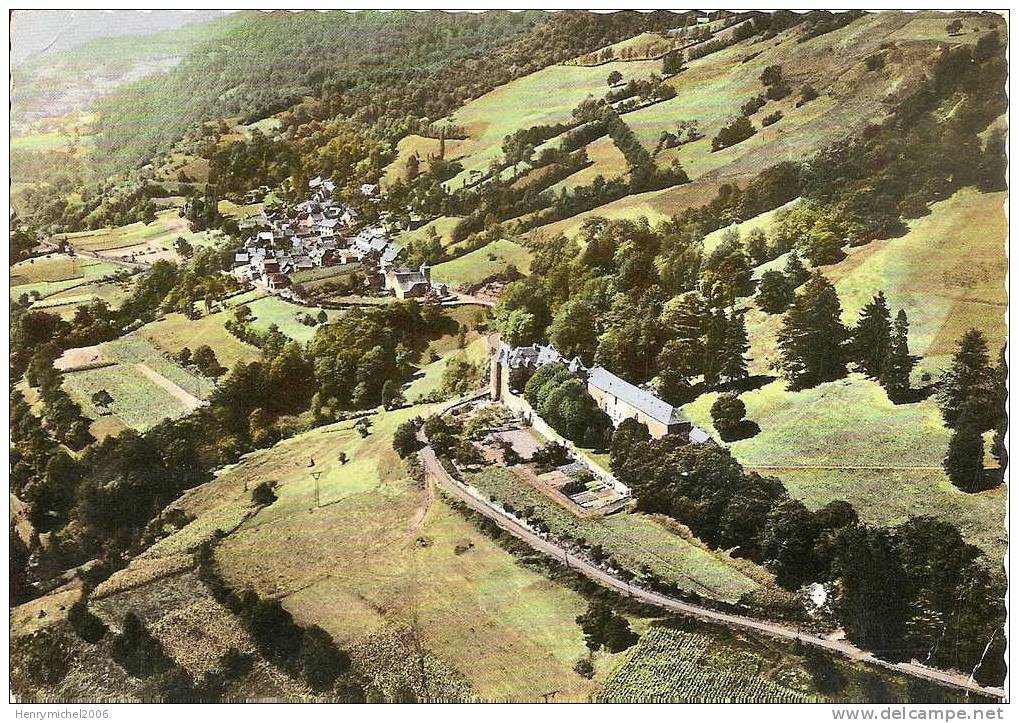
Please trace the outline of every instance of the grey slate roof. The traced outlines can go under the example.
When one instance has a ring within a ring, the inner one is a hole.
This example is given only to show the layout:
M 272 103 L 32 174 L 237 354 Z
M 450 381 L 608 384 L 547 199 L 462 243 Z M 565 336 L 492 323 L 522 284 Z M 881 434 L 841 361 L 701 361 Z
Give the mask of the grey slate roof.
M 687 421 L 681 410 L 656 397 L 652 394 L 634 385 L 629 383 L 601 367 L 596 366 L 590 369 L 588 373 L 589 384 L 623 401 L 653 419 L 664 424 L 669 425 Z

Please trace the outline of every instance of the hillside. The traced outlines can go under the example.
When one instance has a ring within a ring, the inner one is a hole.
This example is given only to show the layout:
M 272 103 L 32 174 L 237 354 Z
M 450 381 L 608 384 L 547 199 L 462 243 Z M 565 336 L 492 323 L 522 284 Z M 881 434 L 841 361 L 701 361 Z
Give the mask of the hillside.
M 930 682 L 1006 686 L 1006 595 L 1007 331 L 1007 24 L 1000 14 L 977 12 L 398 12 L 247 12 L 56 48 L 14 68 L 10 261 L 11 634 L 13 694 L 25 700 L 568 701 L 936 702 L 963 698 Z

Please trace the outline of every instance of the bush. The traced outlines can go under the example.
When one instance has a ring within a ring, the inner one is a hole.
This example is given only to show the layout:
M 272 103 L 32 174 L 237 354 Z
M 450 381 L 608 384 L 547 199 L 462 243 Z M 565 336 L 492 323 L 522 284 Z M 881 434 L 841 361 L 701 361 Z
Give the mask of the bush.
M 712 405 L 710 410 L 713 422 L 715 427 L 723 439 L 728 440 L 734 437 L 739 432 L 746 413 L 745 405 L 736 393 L 727 393 L 719 396 Z
M 818 97 L 818 93 L 811 84 L 806 84 L 801 88 L 800 97 L 795 106 L 799 107 L 817 98 Z
M 781 65 L 769 65 L 764 70 L 760 76 L 761 83 L 765 86 L 771 86 L 779 83 L 782 79 L 782 69 Z
M 712 141 L 712 152 L 717 151 L 739 143 L 757 134 L 750 120 L 745 115 L 731 120 L 727 125 L 723 127 Z
M 791 88 L 784 82 L 779 82 L 770 86 L 769 86 L 765 94 L 769 100 L 780 100 L 791 94 Z
M 763 127 L 769 126 L 775 123 L 783 118 L 783 113 L 779 110 L 764 117 L 761 122 Z
M 754 114 L 768 102 L 763 95 L 758 95 L 745 102 L 741 107 L 741 115 L 748 117 L 752 116 Z
M 577 660 L 574 666 L 574 671 L 579 675 L 587 679 L 591 679 L 595 672 L 593 663 L 589 658 L 585 657 Z
M 251 496 L 252 502 L 257 506 L 266 506 L 271 504 L 278 499 L 274 492 L 274 482 L 263 481 L 256 486 L 252 491 Z

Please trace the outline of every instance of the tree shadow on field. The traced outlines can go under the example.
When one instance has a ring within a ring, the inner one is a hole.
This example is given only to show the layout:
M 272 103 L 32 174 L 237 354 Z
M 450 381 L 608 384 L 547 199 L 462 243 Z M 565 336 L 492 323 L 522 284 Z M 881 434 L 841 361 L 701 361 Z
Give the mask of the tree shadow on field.
M 720 392 L 733 392 L 740 393 L 757 390 L 777 380 L 778 376 L 761 374 L 748 377 L 745 379 L 724 383 L 716 386 L 715 389 Z

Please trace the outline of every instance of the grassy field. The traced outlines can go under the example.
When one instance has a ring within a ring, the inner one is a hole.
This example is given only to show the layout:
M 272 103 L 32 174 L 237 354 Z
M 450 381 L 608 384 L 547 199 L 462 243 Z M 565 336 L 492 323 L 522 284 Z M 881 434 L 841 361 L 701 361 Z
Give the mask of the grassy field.
M 389 693 L 403 683 L 436 695 L 469 687 L 469 695 L 492 699 L 540 700 L 542 693 L 558 689 L 557 700 L 584 700 L 595 693 L 600 681 L 621 656 L 598 655 L 596 679 L 590 682 L 572 671 L 573 662 L 587 653 L 575 619 L 587 603 L 577 594 L 524 567 L 455 514 L 435 494 L 410 480 L 391 447 L 392 434 L 399 422 L 426 411 L 423 406 L 373 415 L 371 436 L 363 440 L 348 421 L 308 432 L 253 455 L 220 473 L 213 482 L 188 492 L 175 505 L 198 517 L 188 527 L 156 544 L 129 568 L 145 566 L 138 574 L 156 578 L 163 563 L 191 550 L 218 529 L 232 530 L 216 550 L 217 564 L 232 586 L 255 588 L 260 594 L 278 596 L 301 624 L 318 623 L 352 651 L 355 664 Z M 249 519 L 251 486 L 263 480 L 275 481 L 278 500 Z M 385 671 L 376 666 L 392 657 L 425 661 L 424 681 L 397 665 Z M 314 508 L 316 482 L 311 471 L 321 472 L 317 484 L 321 506 Z M 336 461 L 341 450 L 350 458 L 345 466 Z
M 455 356 L 462 353 L 471 362 L 484 362 L 487 356 L 487 341 L 482 337 L 472 334 L 473 338 L 464 349 L 449 348 L 436 360 L 426 364 L 420 368 L 418 376 L 410 383 L 405 391 L 405 396 L 411 403 L 416 403 L 440 389 L 442 380 L 442 376 L 450 360 Z
M 66 318 L 72 317 L 78 305 L 87 304 L 96 299 L 104 300 L 115 309 L 128 295 L 134 280 L 128 278 L 113 282 L 112 277 L 123 272 L 133 273 L 132 269 L 113 263 L 108 263 L 85 257 L 72 257 L 62 254 L 54 253 L 20 262 L 10 267 L 10 299 L 16 299 L 25 294 L 38 294 L 40 298 L 32 303 L 32 307 Z
M 586 146 L 588 157 L 592 164 L 562 180 L 550 187 L 550 191 L 557 194 L 564 189 L 570 191 L 579 186 L 590 185 L 597 176 L 601 175 L 607 180 L 613 180 L 626 174 L 628 169 L 625 158 L 611 139 L 607 135 L 594 141 Z
M 394 237 L 394 241 L 401 247 L 408 245 L 412 240 L 425 238 L 430 229 L 434 228 L 440 239 L 444 247 L 448 247 L 452 242 L 451 238 L 453 229 L 462 218 L 454 216 L 450 217 L 443 216 L 435 219 L 424 225 L 414 230 L 408 230 L 400 232 Z
M 1007 329 L 1004 322 L 1007 300 L 1005 281 L 1008 262 L 1004 253 L 1007 225 L 1004 208 L 1006 193 L 981 193 L 973 189 L 963 189 L 944 201 L 932 205 L 930 215 L 911 222 L 909 233 L 899 238 L 875 242 L 850 251 L 847 260 L 822 270 L 836 285 L 844 310 L 844 320 L 855 322 L 859 311 L 877 289 L 883 289 L 892 309 L 905 308 L 910 320 L 910 350 L 924 357 L 921 368 L 933 370 L 946 368 L 958 340 L 968 328 L 976 327 L 985 333 L 993 354 L 1004 344 Z
M 398 179 L 406 180 L 406 164 L 409 157 L 416 154 L 420 160 L 421 170 L 427 170 L 427 159 L 431 156 L 438 156 L 440 151 L 440 140 L 415 134 L 411 134 L 401 138 L 397 145 L 397 158 L 386 168 L 382 181 L 383 188 L 393 183 Z M 464 141 L 457 139 L 445 139 L 445 156 L 449 161 L 459 158 Z
M 300 343 L 305 343 L 313 338 L 318 327 L 303 324 L 298 319 L 307 313 L 316 318 L 321 309 L 313 307 L 305 307 L 287 301 L 276 296 L 266 296 L 247 303 L 253 314 L 250 318 L 251 327 L 259 331 L 267 331 L 271 325 L 276 324 L 282 333 Z M 330 322 L 343 314 L 341 310 L 326 310 Z
M 150 262 L 161 259 L 177 260 L 178 256 L 174 250 L 174 241 L 180 236 L 196 248 L 216 245 L 226 239 L 217 231 L 190 232 L 186 219 L 181 218 L 177 209 L 173 208 L 159 212 L 155 221 L 148 225 L 139 222 L 119 227 L 59 235 L 55 238 L 68 240 L 75 248 L 102 253 L 126 259 L 133 257 L 140 261 Z
M 592 68 L 576 66 L 552 66 L 515 80 L 492 91 L 469 103 L 454 113 L 451 120 L 466 129 L 469 137 L 460 148 L 464 172 L 447 183 L 450 188 L 457 188 L 469 179 L 471 171 L 484 171 L 491 161 L 500 157 L 503 138 L 516 130 L 539 124 L 568 122 L 572 109 L 588 96 L 601 97 L 609 90 L 606 80 L 609 73 L 617 69 L 626 80 L 643 77 L 660 70 L 661 64 L 658 60 L 636 62 L 616 62 Z
M 55 253 L 45 255 L 21 261 L 10 267 L 10 279 L 11 287 L 50 283 L 57 284 L 68 281 L 91 280 L 114 274 L 126 267 L 116 263 L 101 261 L 92 258 Z
M 115 310 L 130 295 L 133 279 L 122 282 L 113 282 L 107 283 L 96 281 L 59 291 L 33 303 L 32 308 L 39 309 L 58 315 L 66 319 L 73 317 L 79 305 L 88 304 L 96 300 L 106 301 Z
M 758 436 L 728 445 L 743 464 L 784 479 L 790 492 L 815 508 L 837 498 L 850 501 L 866 521 L 890 526 L 904 521 L 909 514 L 931 514 L 959 525 L 967 539 L 995 553 L 1003 549 L 1004 536 L 997 521 L 1003 515 L 1004 491 L 999 489 L 974 495 L 962 493 L 950 484 L 940 468 L 950 438 L 933 398 L 910 404 L 893 405 L 878 384 L 853 373 L 848 378 L 799 392 L 789 392 L 781 379 L 742 394 L 748 417 L 762 428 Z M 860 310 L 878 289 L 884 290 L 891 309 L 905 308 L 910 320 L 910 349 L 923 357 L 913 381 L 918 384 L 921 371 L 936 373 L 947 367 L 957 339 L 970 326 L 985 332 L 993 350 L 1005 340 L 1005 258 L 1001 252 L 1006 230 L 1002 193 L 985 194 L 966 188 L 945 201 L 933 205 L 930 215 L 913 221 L 906 235 L 850 249 L 846 260 L 821 270 L 837 287 L 847 324 L 854 325 Z M 747 314 L 753 372 L 767 374 L 778 355 L 776 340 L 782 316 L 769 316 L 755 309 Z M 696 424 L 711 431 L 710 407 L 716 395 L 707 394 L 683 408 Z M 764 216 L 745 222 L 743 226 L 768 225 Z
M 662 56 L 670 50 L 683 45 L 688 41 L 684 39 L 655 33 L 646 32 L 614 44 L 610 46 L 614 58 L 628 60 L 643 60 Z M 601 50 L 598 50 L 564 64 L 593 65 L 599 63 Z
M 757 583 L 739 570 L 734 562 L 723 554 L 709 551 L 655 517 L 636 513 L 619 513 L 601 518 L 579 518 L 533 488 L 512 469 L 494 468 L 468 476 L 468 482 L 501 503 L 509 503 L 519 510 L 532 505 L 554 534 L 568 534 L 585 538 L 590 544 L 601 544 L 607 553 L 619 560 L 627 569 L 638 570 L 645 564 L 664 579 L 674 582 L 685 590 L 713 598 L 733 601 L 758 587 Z
M 199 317 L 195 319 L 189 319 L 182 314 L 172 313 L 143 326 L 134 333 L 150 342 L 161 351 L 174 355 L 185 347 L 193 350 L 202 345 L 207 345 L 214 350 L 221 365 L 230 368 L 239 361 L 247 363 L 258 360 L 261 355 L 259 350 L 237 339 L 224 328 L 224 323 L 234 316 L 231 312 L 225 311 Z
M 212 380 L 198 376 L 162 356 L 156 348 L 143 338 L 130 336 L 99 345 L 98 350 L 101 361 L 109 364 L 96 368 L 67 369 L 63 376 L 62 386 L 88 417 L 97 422 L 92 431 L 98 438 L 127 428 L 144 431 L 166 418 L 177 418 L 193 411 L 210 395 L 214 387 Z M 113 399 L 107 414 L 92 402 L 92 394 L 105 389 Z
M 574 234 L 586 217 L 633 218 L 644 216 L 655 222 L 710 201 L 722 183 L 744 183 L 760 171 L 782 160 L 802 160 L 822 147 L 881 119 L 884 98 L 896 97 L 919 80 L 919 72 L 938 51 L 916 20 L 938 17 L 884 13 L 861 18 L 846 27 L 798 44 L 794 39 L 795 31 L 789 31 L 768 42 L 745 41 L 688 63 L 682 72 L 666 81 L 678 90 L 675 98 L 621 116 L 647 150 L 654 150 L 662 131 L 674 132 L 679 121 L 697 121 L 703 139 L 660 153 L 655 160 L 661 167 L 678 159 L 692 179 L 690 184 L 627 197 L 531 232 Z M 751 119 L 759 133 L 728 149 L 711 152 L 711 140 L 748 99 L 764 91 L 759 78 L 764 67 L 778 63 L 793 93 L 781 101 L 771 101 Z M 919 42 L 902 44 L 885 70 L 868 72 L 862 60 L 878 51 L 889 35 L 905 40 L 915 29 Z M 514 113 L 505 113 L 503 118 L 522 118 L 521 127 L 530 119 L 528 102 L 552 108 L 555 104 L 518 94 Z M 809 82 L 820 96 L 798 108 L 794 107 L 801 87 Z M 562 73 L 561 78 L 551 77 L 548 83 L 566 82 L 574 68 L 558 66 L 541 72 Z M 761 127 L 761 118 L 780 109 L 784 117 L 772 126 Z M 625 76 L 627 67 L 660 66 L 658 60 L 619 64 Z M 612 64 L 586 70 L 609 72 Z M 460 112 L 468 112 L 483 97 Z
M 437 265 L 432 270 L 433 280 L 455 286 L 476 283 L 506 270 L 510 264 L 526 275 L 530 269 L 530 252 L 524 247 L 507 239 L 499 239 L 460 257 Z

